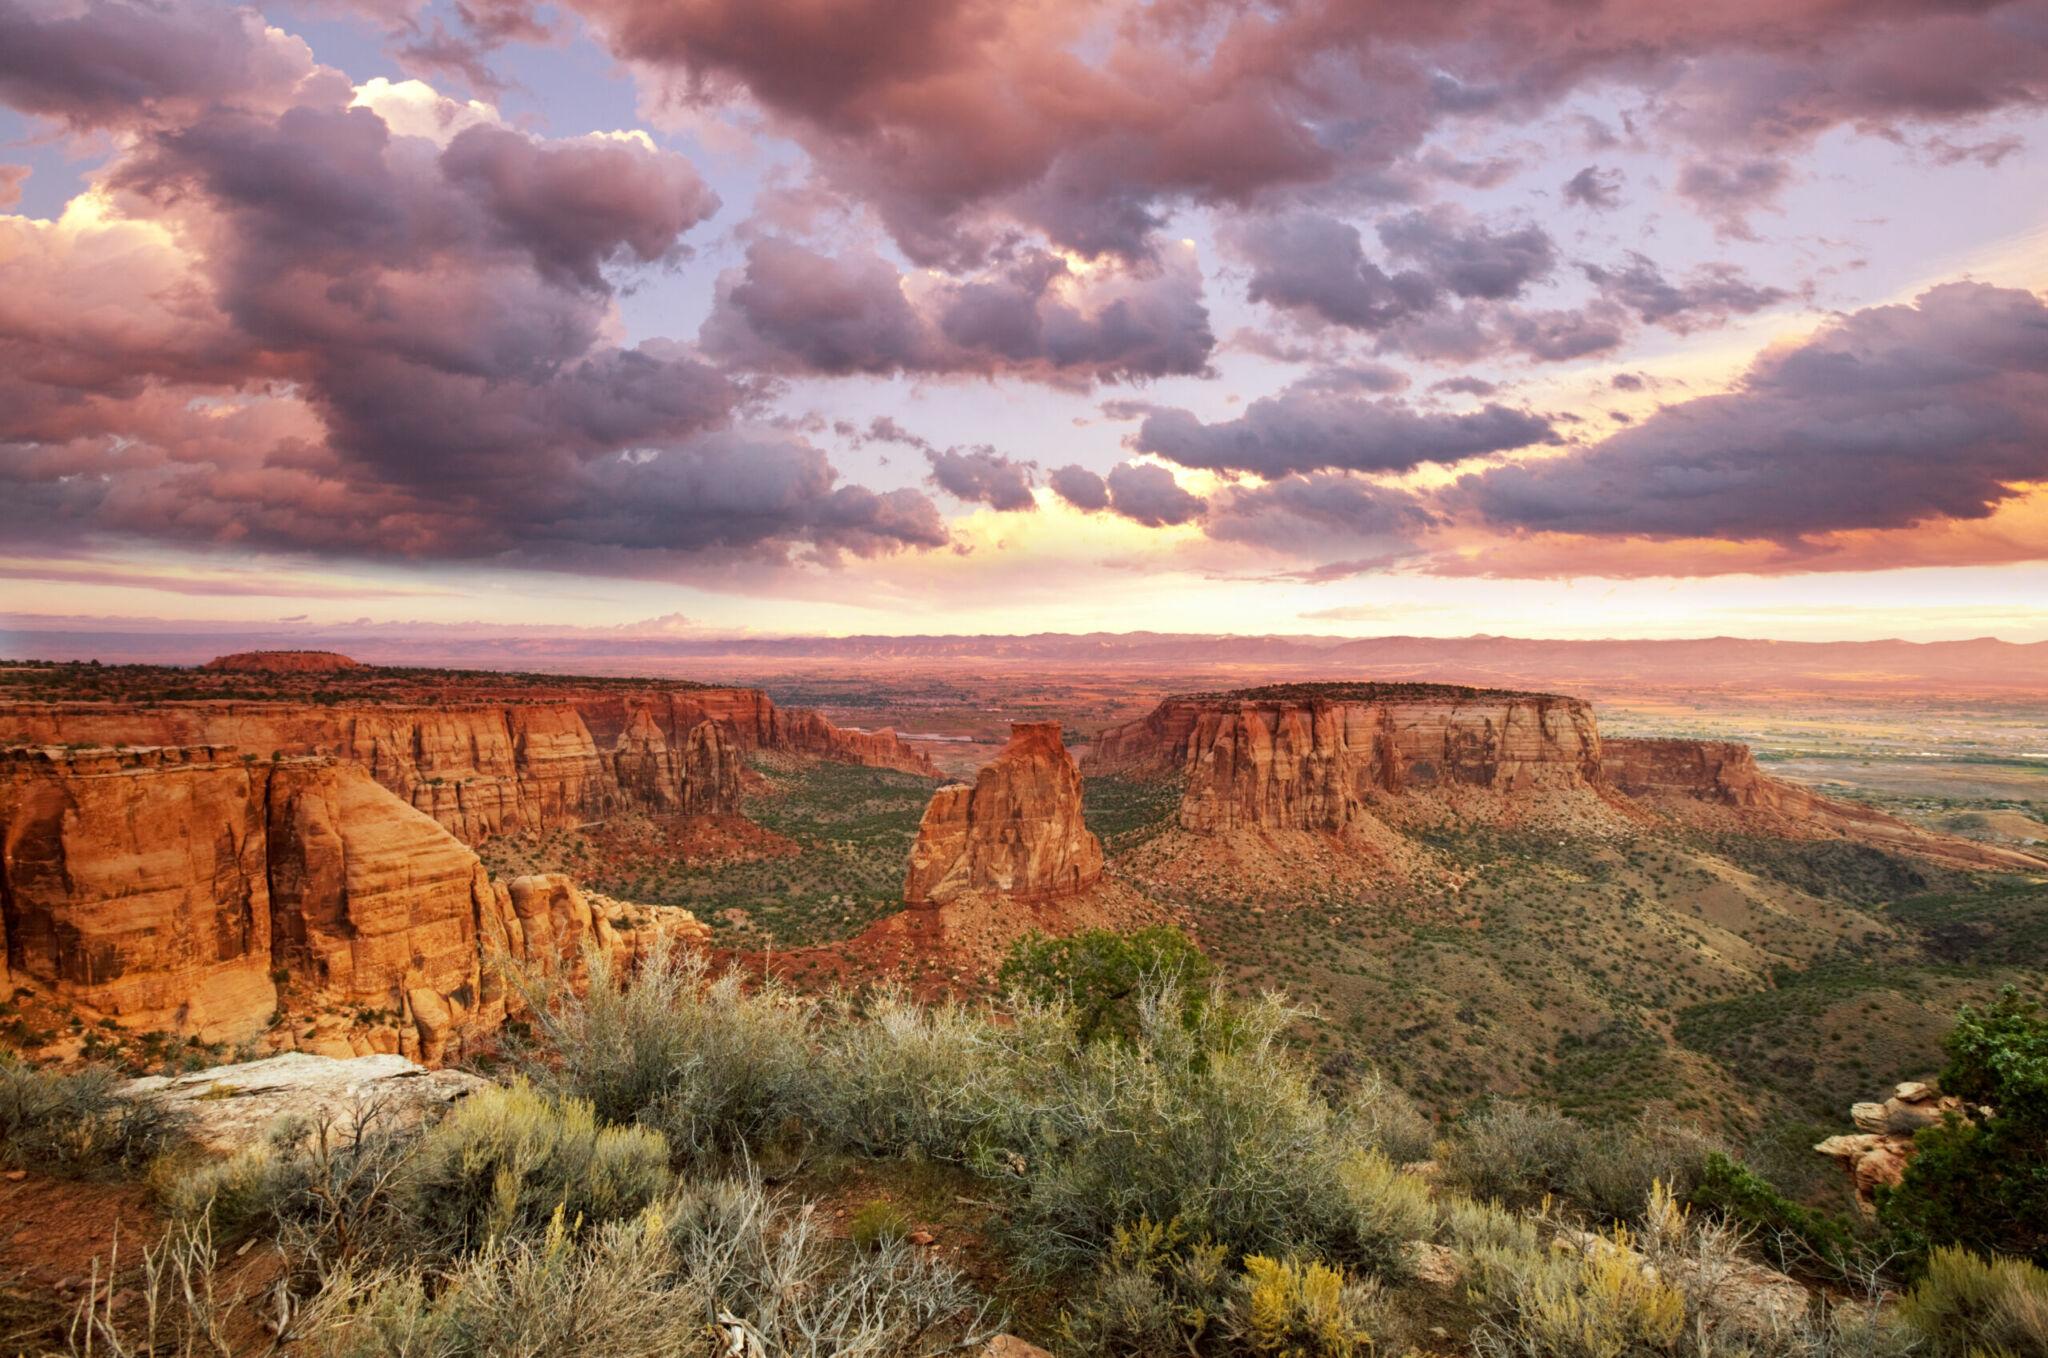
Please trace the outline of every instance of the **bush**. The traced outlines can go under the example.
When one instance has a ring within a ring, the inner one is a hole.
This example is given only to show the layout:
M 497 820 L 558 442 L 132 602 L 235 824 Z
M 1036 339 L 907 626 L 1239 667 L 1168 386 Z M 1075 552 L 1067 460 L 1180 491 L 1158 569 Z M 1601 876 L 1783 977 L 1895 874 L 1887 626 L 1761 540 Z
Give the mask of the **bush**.
M 1531 1207 L 1547 1198 L 1561 1198 L 1605 1220 L 1625 1220 L 1638 1211 L 1654 1184 L 1662 1184 L 1684 1198 L 1694 1189 L 1719 1143 L 1691 1128 L 1647 1119 L 1631 1124 L 1592 1128 L 1550 1108 L 1508 1101 L 1494 1101 L 1459 1125 L 1449 1139 L 1442 1163 L 1446 1182 L 1482 1199 L 1497 1199 L 1518 1207 Z
M 1348 1358 L 1371 1351 L 1373 1341 L 1365 1322 L 1374 1291 L 1319 1262 L 1277 1261 L 1260 1255 L 1246 1258 L 1242 1306 L 1234 1319 L 1234 1328 L 1249 1352 L 1279 1358 Z
M 910 1232 L 912 1224 L 900 1208 L 886 1200 L 876 1199 L 864 1205 L 855 1215 L 849 1225 L 849 1237 L 858 1249 L 868 1250 L 901 1242 Z
M 124 1099 L 113 1092 L 125 1078 L 108 1068 L 92 1067 L 68 1073 L 31 1066 L 10 1053 L 0 1052 L 0 1164 L 78 1174 L 110 1167 L 138 1168 L 181 1138 L 181 1119 L 161 1102 L 150 1098 Z
M 1337 1106 L 1337 1120 L 1347 1136 L 1378 1149 L 1399 1164 L 1427 1159 L 1433 1150 L 1435 1127 L 1406 1092 L 1374 1070 L 1367 1073 Z
M 821 1117 L 849 1147 L 869 1155 L 896 1155 L 911 1151 L 957 1163 L 989 1162 L 993 1147 L 1013 1139 L 1003 1128 L 1012 1119 L 1019 1096 L 1019 1072 L 1032 1062 L 1018 1055 L 1022 1049 L 1057 1051 L 1064 1042 L 1064 1019 L 1025 1012 L 1005 1031 L 987 1017 L 952 1005 L 924 1006 L 895 991 L 877 996 L 864 1016 L 835 1028 L 823 1058 L 827 1110 Z
M 399 1207 L 432 1238 L 451 1250 L 479 1247 L 504 1235 L 539 1233 L 561 1209 L 573 1227 L 633 1216 L 668 1187 L 668 1147 L 659 1134 L 641 1127 L 599 1127 L 589 1102 L 549 1097 L 522 1081 L 511 1086 L 481 1091 L 458 1103 L 445 1119 L 421 1136 L 397 1178 Z
M 2005 1254 L 2048 1266 L 2048 1016 L 2009 987 L 1991 1007 L 1981 1012 L 1965 1006 L 1944 1045 L 1949 1059 L 1940 1077 L 1943 1091 L 1992 1109 L 1993 1115 L 1973 1120 L 1950 1115 L 1941 1125 L 1921 1130 L 1900 1185 L 1878 1191 L 1878 1218 L 1894 1231 L 1902 1250 L 1917 1257 L 1943 1244 L 1959 1244 L 1982 1253 Z
M 1936 1247 L 1928 1259 L 1925 1275 L 1906 1293 L 1899 1306 L 1901 1317 L 1923 1336 L 1935 1358 L 1968 1358 L 1975 1354 L 2048 1354 L 2048 1272 L 2027 1261 L 2007 1258 L 1988 1259 L 1955 1247 Z
M 1135 1041 L 1140 1027 L 1140 996 L 1171 987 L 1183 1002 L 1186 1022 L 1196 1022 L 1206 1001 L 1214 966 L 1179 929 L 1157 924 L 1126 935 L 1099 928 L 1055 939 L 1034 933 L 1016 943 L 997 974 L 1001 989 L 1042 1004 L 1060 1003 L 1070 1007 L 1082 1042 L 1108 1037 Z
M 1838 1283 L 1867 1273 L 1868 1251 L 1842 1220 L 1791 1201 L 1766 1180 L 1724 1154 L 1717 1152 L 1708 1155 L 1704 1171 L 1689 1198 L 1694 1204 L 1719 1213 L 1744 1228 L 1782 1269 Z
M 703 957 L 658 944 L 628 985 L 622 986 L 603 951 L 588 951 L 588 995 L 533 988 L 535 1023 L 547 1050 L 547 1060 L 528 1064 L 529 1077 L 562 1095 L 587 1101 L 605 1123 L 641 1123 L 661 1131 L 673 1152 L 688 1159 L 756 1149 L 791 1118 L 814 1120 L 820 1094 L 814 1038 L 815 1006 L 771 984 L 749 990 L 735 971 L 712 978 Z
M 1179 1222 L 1191 1236 L 1210 1238 L 1232 1255 L 1310 1252 L 1341 1262 L 1387 1263 L 1394 1253 L 1383 1232 L 1403 1214 L 1351 1195 L 1344 1178 L 1360 1147 L 1346 1140 L 1302 1063 L 1277 1045 L 1293 1013 L 1271 999 L 1238 1009 L 1213 995 L 1190 1024 L 1179 992 L 1170 986 L 1141 994 L 1134 1041 L 1087 1043 L 1061 1063 L 1036 1072 L 1044 1084 L 1031 1088 L 1019 1123 L 1032 1133 L 1013 1148 L 1026 1167 L 1024 1193 L 1014 1215 L 1014 1240 L 1027 1264 L 1052 1271 L 1098 1259 L 1118 1227 L 1142 1220 Z

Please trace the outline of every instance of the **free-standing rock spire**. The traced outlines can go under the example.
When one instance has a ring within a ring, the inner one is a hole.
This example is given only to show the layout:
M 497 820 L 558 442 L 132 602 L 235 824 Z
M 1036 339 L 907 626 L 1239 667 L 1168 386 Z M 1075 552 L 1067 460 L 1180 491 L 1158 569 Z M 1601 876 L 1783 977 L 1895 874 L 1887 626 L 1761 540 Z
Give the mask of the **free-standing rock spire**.
M 1104 862 L 1100 843 L 1083 822 L 1080 771 L 1063 743 L 1058 722 L 1013 723 L 1010 740 L 994 761 L 981 768 L 973 785 L 957 784 L 938 789 L 924 814 L 906 878 L 905 901 L 914 906 L 938 906 L 967 892 L 987 891 L 1023 898 L 1044 898 L 1079 893 L 1100 879 Z

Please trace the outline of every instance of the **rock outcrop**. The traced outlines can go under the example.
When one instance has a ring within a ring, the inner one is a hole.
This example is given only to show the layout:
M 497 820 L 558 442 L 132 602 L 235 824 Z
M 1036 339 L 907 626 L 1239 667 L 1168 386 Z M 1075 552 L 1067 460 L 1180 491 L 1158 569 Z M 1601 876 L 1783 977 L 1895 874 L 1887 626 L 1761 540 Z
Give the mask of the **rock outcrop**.
M 586 940 L 626 962 L 645 942 L 624 936 L 670 925 L 677 939 L 702 932 L 689 913 L 588 899 L 560 874 L 493 882 L 474 853 L 429 816 L 399 800 L 360 766 L 321 757 L 262 761 L 203 747 L 93 751 L 34 748 L 0 752 L 0 924 L 8 985 L 29 985 L 93 1018 L 223 1042 L 256 1040 L 332 1055 L 400 1053 L 436 1064 L 503 1022 L 509 998 L 499 964 L 501 956 L 576 970 Z
M 1013 723 L 1009 742 L 992 762 L 980 769 L 974 785 L 956 784 L 938 789 L 923 815 L 906 878 L 904 900 L 912 906 L 938 906 L 969 892 L 991 892 L 1024 899 L 1042 899 L 1078 893 L 1099 881 L 1104 864 L 1100 843 L 1083 822 L 1080 772 L 1064 744 L 1058 722 Z
M 317 650 L 267 650 L 235 653 L 219 656 L 205 663 L 202 668 L 215 671 L 293 673 L 331 673 L 362 668 L 359 662 L 337 652 Z
M 1252 828 L 1344 832 L 1375 821 L 1372 808 L 1386 799 L 1423 789 L 1472 788 L 1509 795 L 1596 791 L 1601 785 L 1601 742 L 1588 704 L 1566 697 L 1424 685 L 1335 684 L 1288 686 L 1166 700 L 1143 719 L 1103 731 L 1086 759 L 1090 774 L 1178 775 L 1186 781 L 1178 818 L 1182 828 L 1205 835 Z
M 1631 797 L 1664 804 L 1691 802 L 1736 809 L 1748 827 L 1845 837 L 1966 870 L 2040 872 L 2048 861 L 2018 848 L 1987 844 L 1931 832 L 1868 807 L 1831 799 L 1802 786 L 1766 775 L 1748 746 L 1737 742 L 1654 738 L 1610 738 L 1602 744 L 1601 769 L 1611 786 Z
M 159 1100 L 178 1114 L 188 1135 L 202 1148 L 226 1154 L 260 1143 L 288 1120 L 316 1129 L 324 1124 L 347 1130 L 360 1119 L 374 1118 L 381 1130 L 399 1129 L 437 1116 L 453 1103 L 490 1085 L 479 1076 L 454 1070 L 427 1070 L 397 1054 L 339 1058 L 292 1053 L 261 1060 L 212 1068 L 174 1077 L 155 1076 L 128 1081 L 116 1090 L 123 1098 Z
M 928 758 L 889 732 L 845 732 L 809 712 L 783 713 L 758 690 L 682 688 L 513 703 L 324 705 L 284 702 L 163 702 L 140 708 L 94 703 L 18 704 L 0 708 L 0 744 L 235 748 L 256 758 L 322 756 L 362 766 L 375 781 L 471 845 L 501 833 L 577 825 L 635 808 L 652 812 L 735 813 L 739 810 L 739 753 L 756 749 L 781 750 L 937 776 Z
M 1892 1096 L 1883 1101 L 1853 1104 L 1850 1116 L 1858 1132 L 1826 1138 L 1813 1149 L 1839 1162 L 1849 1177 L 1859 1205 L 1866 1214 L 1875 1212 L 1875 1191 L 1881 1186 L 1897 1186 L 1915 1150 L 1914 1137 L 1919 1130 L 1939 1123 L 1950 1114 L 1969 1117 L 1969 1111 L 1958 1097 L 1941 1095 L 1935 1086 L 1921 1081 L 1897 1084 Z

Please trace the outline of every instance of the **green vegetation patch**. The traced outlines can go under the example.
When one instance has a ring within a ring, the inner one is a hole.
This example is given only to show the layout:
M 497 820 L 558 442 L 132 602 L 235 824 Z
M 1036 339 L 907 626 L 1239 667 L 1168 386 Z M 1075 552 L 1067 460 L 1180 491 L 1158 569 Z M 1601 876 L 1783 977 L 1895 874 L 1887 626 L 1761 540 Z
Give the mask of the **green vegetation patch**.
M 797 853 L 755 861 L 696 866 L 678 862 L 624 876 L 599 862 L 589 874 L 590 885 L 604 893 L 644 902 L 685 906 L 715 928 L 726 926 L 720 913 L 735 908 L 746 911 L 752 928 L 768 935 L 779 946 L 800 946 L 847 937 L 901 906 L 902 882 L 917 828 L 934 786 L 928 777 L 817 760 L 774 772 L 775 790 L 749 798 L 743 809 L 750 819 L 797 845 Z

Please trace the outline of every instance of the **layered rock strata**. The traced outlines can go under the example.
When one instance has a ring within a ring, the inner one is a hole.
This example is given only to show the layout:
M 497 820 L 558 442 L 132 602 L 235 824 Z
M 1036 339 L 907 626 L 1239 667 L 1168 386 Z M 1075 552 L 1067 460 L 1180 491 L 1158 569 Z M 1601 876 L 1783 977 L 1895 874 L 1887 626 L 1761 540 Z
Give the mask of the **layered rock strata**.
M 500 833 L 578 825 L 634 808 L 657 812 L 733 813 L 739 809 L 739 755 L 754 749 L 783 750 L 936 776 L 929 759 L 889 732 L 845 732 L 809 712 L 783 713 L 757 689 L 686 689 L 509 704 L 327 706 L 278 702 L 175 702 L 134 709 L 102 704 L 19 704 L 0 708 L 0 744 L 233 747 L 258 758 L 324 756 L 363 767 L 375 781 L 471 845 Z
M 1208 834 L 1255 828 L 1343 832 L 1372 818 L 1370 808 L 1387 798 L 1420 789 L 1473 788 L 1511 795 L 1598 789 L 1601 785 L 1601 740 L 1588 704 L 1566 697 L 1416 685 L 1317 685 L 1168 699 L 1143 719 L 1103 731 L 1086 759 L 1090 774 L 1178 775 L 1186 781 L 1178 818 L 1183 829 Z
M 264 1040 L 337 1055 L 395 1051 L 434 1064 L 503 1022 L 509 999 L 500 964 L 505 958 L 574 971 L 587 941 L 625 962 L 644 943 L 613 924 L 631 912 L 583 896 L 566 877 L 552 874 L 495 882 L 472 852 L 432 818 L 401 801 L 359 766 L 323 758 L 253 760 L 231 751 L 197 747 L 84 751 L 37 747 L 0 752 L 0 981 L 33 987 L 94 1019 L 222 1041 Z M 630 925 L 674 925 L 677 936 L 702 932 L 688 912 L 639 908 Z
M 1062 740 L 1058 722 L 1012 724 L 1010 739 L 994 760 L 980 770 L 973 785 L 953 784 L 938 790 L 923 815 L 906 878 L 904 900 L 912 906 L 937 906 L 971 892 L 992 892 L 1023 899 L 1043 899 L 1078 893 L 1099 881 L 1104 866 L 1100 843 L 1083 822 L 1080 772 Z
M 2028 852 L 1932 832 L 1865 806 L 1831 799 L 1802 786 L 1766 775 L 1747 745 L 1736 742 L 1654 738 L 1610 738 L 1602 746 L 1602 771 L 1611 785 L 1624 794 L 1653 803 L 1693 802 L 1745 812 L 1747 821 L 1799 832 L 1841 836 L 1968 870 L 2037 872 L 2048 866 L 2048 860 Z

